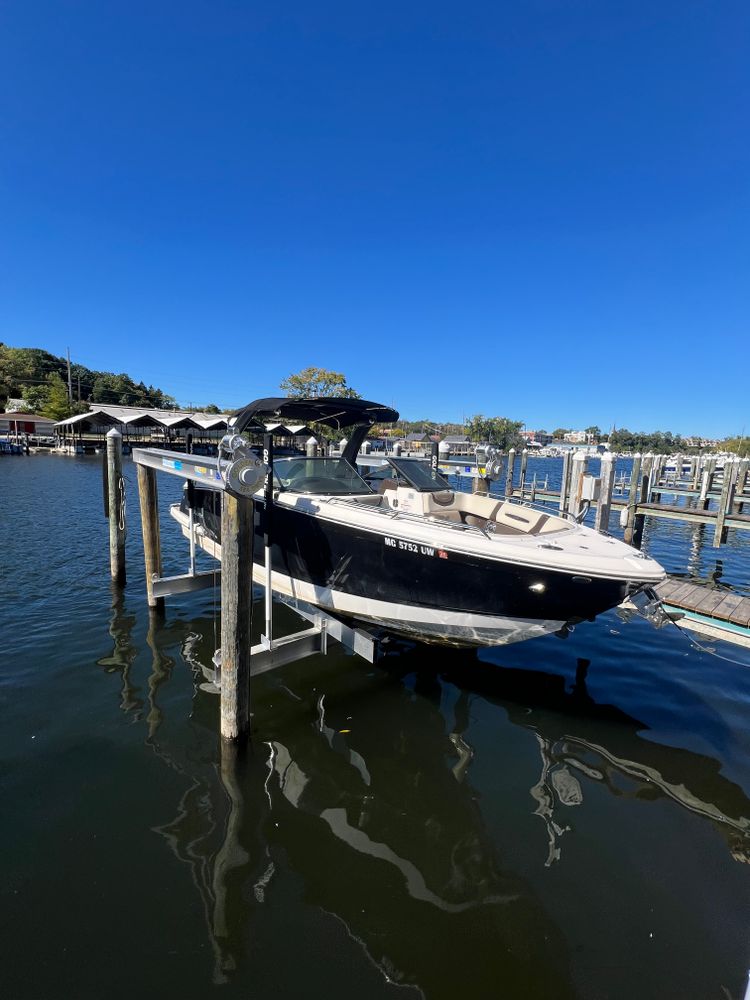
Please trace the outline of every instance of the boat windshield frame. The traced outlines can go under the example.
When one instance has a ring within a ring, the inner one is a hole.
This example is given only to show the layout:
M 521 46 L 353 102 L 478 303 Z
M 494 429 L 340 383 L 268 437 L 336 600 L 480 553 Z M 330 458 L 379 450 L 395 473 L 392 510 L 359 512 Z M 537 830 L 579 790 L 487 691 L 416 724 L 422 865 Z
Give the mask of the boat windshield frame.
M 374 491 L 349 461 L 342 457 L 319 457 L 292 456 L 274 459 L 273 470 L 276 488 L 284 492 L 309 495 L 336 496 L 347 496 L 372 495 Z
M 415 490 L 422 493 L 432 493 L 452 490 L 450 483 L 427 461 L 415 458 L 395 457 L 388 455 L 385 460 Z M 419 470 L 416 474 L 414 470 Z

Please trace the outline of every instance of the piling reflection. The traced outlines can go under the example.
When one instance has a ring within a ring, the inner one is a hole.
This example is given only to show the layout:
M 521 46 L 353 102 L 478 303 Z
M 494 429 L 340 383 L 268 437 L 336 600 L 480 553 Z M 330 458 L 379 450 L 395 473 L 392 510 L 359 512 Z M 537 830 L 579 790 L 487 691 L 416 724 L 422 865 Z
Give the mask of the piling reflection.
M 143 699 L 138 697 L 139 687 L 131 682 L 131 667 L 138 655 L 138 650 L 132 641 L 131 635 L 136 622 L 136 616 L 125 609 L 125 597 L 122 588 L 112 584 L 111 589 L 112 600 L 109 627 L 109 634 L 113 642 L 112 652 L 97 660 L 97 665 L 102 667 L 109 673 L 119 673 L 122 681 L 120 707 L 126 713 L 134 712 L 139 713 L 143 706 Z
M 163 720 L 163 713 L 158 704 L 158 694 L 160 689 L 170 678 L 175 662 L 174 658 L 167 654 L 160 639 L 159 633 L 164 624 L 164 618 L 159 612 L 151 610 L 149 614 L 149 623 L 147 635 L 147 642 L 152 654 L 152 667 L 148 680 L 148 711 L 147 715 L 148 739 L 153 740 Z

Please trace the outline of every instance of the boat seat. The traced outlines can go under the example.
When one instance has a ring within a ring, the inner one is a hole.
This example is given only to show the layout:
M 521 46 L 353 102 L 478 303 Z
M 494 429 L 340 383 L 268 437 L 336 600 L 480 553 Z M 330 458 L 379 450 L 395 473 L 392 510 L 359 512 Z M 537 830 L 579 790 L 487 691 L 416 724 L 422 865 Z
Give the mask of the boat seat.
M 494 515 L 494 519 L 498 524 L 513 528 L 525 534 L 531 534 L 538 533 L 544 524 L 550 519 L 546 513 L 534 509 L 504 502 L 499 506 Z

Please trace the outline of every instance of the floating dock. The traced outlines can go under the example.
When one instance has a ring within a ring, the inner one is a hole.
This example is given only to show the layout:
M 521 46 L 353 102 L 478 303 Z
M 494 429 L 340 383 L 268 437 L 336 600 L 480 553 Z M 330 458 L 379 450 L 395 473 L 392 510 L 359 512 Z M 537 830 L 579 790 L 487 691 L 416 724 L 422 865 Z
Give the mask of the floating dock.
M 667 613 L 680 613 L 678 623 L 681 627 L 750 648 L 750 599 L 723 589 L 685 581 L 678 578 L 669 578 L 654 588 Z

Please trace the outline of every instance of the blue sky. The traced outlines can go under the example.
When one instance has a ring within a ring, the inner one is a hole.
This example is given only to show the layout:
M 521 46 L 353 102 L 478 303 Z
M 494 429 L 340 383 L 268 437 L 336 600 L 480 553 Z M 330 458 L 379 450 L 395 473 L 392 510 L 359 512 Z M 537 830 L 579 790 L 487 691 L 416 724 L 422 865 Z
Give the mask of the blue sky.
M 0 338 L 15 346 L 39 346 L 98 368 L 129 372 L 189 402 L 236 406 L 276 391 L 281 378 L 310 364 L 340 370 L 364 396 L 395 405 L 405 417 L 455 421 L 478 412 L 524 420 L 529 427 L 612 425 L 723 435 L 750 429 L 748 400 L 750 271 L 750 9 L 746 2 L 529 0 L 519 3 L 196 2 L 165 3 L 8 0 L 0 10 Z

